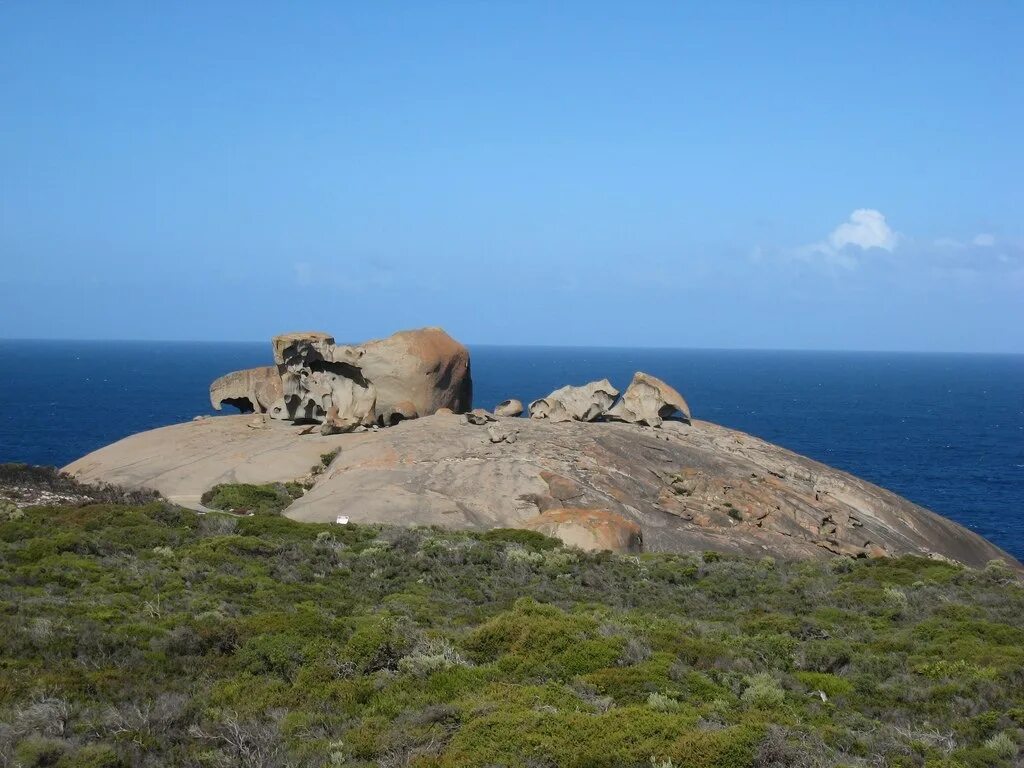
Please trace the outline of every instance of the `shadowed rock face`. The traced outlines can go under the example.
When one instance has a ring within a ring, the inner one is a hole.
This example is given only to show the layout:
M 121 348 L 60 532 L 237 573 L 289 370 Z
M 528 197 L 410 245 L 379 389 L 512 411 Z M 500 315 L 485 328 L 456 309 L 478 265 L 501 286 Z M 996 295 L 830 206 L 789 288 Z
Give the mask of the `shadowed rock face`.
M 282 397 L 268 410 L 272 418 L 291 420 L 314 420 L 324 422 L 337 431 L 345 431 L 358 426 L 372 424 L 375 414 L 376 390 L 363 374 L 358 363 L 362 353 L 357 347 L 336 345 L 333 336 L 319 332 L 300 332 L 275 336 L 272 342 L 275 363 L 282 383 Z
M 621 546 L 597 531 L 638 527 L 644 551 L 715 551 L 789 558 L 866 557 L 906 554 L 943 557 L 977 567 L 997 557 L 1020 569 L 1020 563 L 974 533 L 874 485 L 748 435 L 705 422 L 665 422 L 659 430 L 626 423 L 594 423 L 502 418 L 476 426 L 457 414 L 436 414 L 375 432 L 303 436 L 299 427 L 275 420 L 256 430 L 245 416 L 212 418 L 135 435 L 73 462 L 66 469 L 86 482 L 105 481 L 128 487 L 147 487 L 185 504 L 218 482 L 273 482 L 302 476 L 328 449 L 342 449 L 311 490 L 285 512 L 290 518 L 328 523 L 345 514 L 354 523 L 430 524 L 477 530 L 541 525 L 537 518 L 557 512 L 562 519 L 545 518 L 550 530 L 590 530 L 598 546 Z M 611 516 L 604 527 L 582 515 L 581 510 L 600 510 Z M 492 442 L 491 427 L 514 431 L 515 439 Z

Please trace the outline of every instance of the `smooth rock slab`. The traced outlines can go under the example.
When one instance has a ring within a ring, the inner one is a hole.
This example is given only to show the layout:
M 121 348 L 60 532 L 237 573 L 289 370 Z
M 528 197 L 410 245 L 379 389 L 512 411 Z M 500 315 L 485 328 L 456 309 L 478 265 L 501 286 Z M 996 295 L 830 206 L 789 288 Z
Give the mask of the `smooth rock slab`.
M 874 485 L 748 435 L 703 422 L 667 422 L 658 430 L 619 423 L 550 422 L 545 420 L 498 420 L 516 426 L 517 441 L 491 443 L 485 431 L 453 416 L 434 415 L 373 434 L 344 436 L 343 451 L 310 492 L 285 512 L 294 519 L 323 522 L 345 513 L 354 522 L 433 524 L 457 528 L 520 527 L 539 514 L 562 507 L 602 509 L 640 525 L 644 551 L 715 551 L 794 558 L 842 555 L 858 557 L 905 554 L 937 555 L 980 567 L 995 557 L 1019 565 L 1001 550 L 967 529 Z
M 234 415 L 208 418 L 135 434 L 89 454 L 68 465 L 63 469 L 85 483 L 106 482 L 129 488 L 147 488 L 155 490 L 173 502 L 192 508 L 201 508 L 200 496 L 218 483 L 258 483 L 285 482 L 305 476 L 314 465 L 319 464 L 321 455 L 339 447 L 338 437 L 315 434 L 300 434 L 302 430 L 288 423 L 246 415 Z
M 998 557 L 1021 569 L 1020 564 L 975 533 L 876 486 L 745 434 L 700 421 L 689 424 L 667 420 L 659 430 L 623 423 L 552 422 L 548 420 L 498 419 L 496 425 L 514 426 L 517 440 L 492 443 L 487 429 L 467 423 L 463 416 L 434 414 L 385 429 L 325 437 L 300 434 L 300 427 L 271 421 L 266 429 L 251 429 L 251 417 L 216 417 L 135 435 L 72 463 L 67 469 L 83 480 L 153 488 L 183 504 L 219 482 L 273 482 L 302 477 L 328 449 L 341 448 L 341 453 L 317 479 L 316 485 L 285 512 L 301 521 L 334 522 L 340 514 L 355 523 L 427 524 L 482 530 L 497 527 L 522 527 L 542 514 L 561 508 L 600 509 L 639 527 L 644 551 L 713 551 L 789 558 L 846 556 L 871 557 L 910 554 L 947 558 L 977 567 Z

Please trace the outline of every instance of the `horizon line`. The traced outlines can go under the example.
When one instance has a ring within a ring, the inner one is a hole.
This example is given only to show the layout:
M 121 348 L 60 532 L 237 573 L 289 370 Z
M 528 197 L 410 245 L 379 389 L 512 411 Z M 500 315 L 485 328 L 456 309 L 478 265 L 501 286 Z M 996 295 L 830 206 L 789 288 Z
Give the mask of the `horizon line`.
M 775 352 L 878 354 L 992 356 L 1024 356 L 1024 351 L 988 350 L 923 350 L 901 349 L 842 349 L 838 348 L 758 347 L 683 346 L 635 345 L 551 344 L 508 344 L 488 342 L 459 342 L 468 347 L 482 347 L 552 349 L 634 350 L 668 351 Z M 83 343 L 182 344 L 270 344 L 269 340 L 207 339 L 144 339 L 110 338 L 34 337 L 0 337 L 0 342 L 42 342 L 49 343 L 62 342 Z M 361 342 L 340 342 L 356 344 Z

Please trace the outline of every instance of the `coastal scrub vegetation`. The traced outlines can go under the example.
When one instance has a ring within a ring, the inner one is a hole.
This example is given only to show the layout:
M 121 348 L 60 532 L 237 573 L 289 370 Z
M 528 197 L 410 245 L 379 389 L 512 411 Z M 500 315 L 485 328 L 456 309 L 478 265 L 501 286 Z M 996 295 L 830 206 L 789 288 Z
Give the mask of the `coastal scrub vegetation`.
M 200 502 L 210 509 L 241 514 L 279 515 L 296 499 L 303 495 L 305 489 L 297 482 L 265 484 L 218 484 L 203 494 Z
M 1024 740 L 1024 589 L 1005 565 L 976 570 L 919 558 L 785 562 L 714 555 L 649 554 L 637 557 L 582 553 L 532 531 L 494 531 L 484 534 L 370 526 L 303 525 L 274 515 L 198 514 L 160 502 L 39 507 L 0 513 L 0 766 L 121 767 L 125 766 L 421 766 L 740 768 L 851 766 L 974 768 L 1017 765 Z

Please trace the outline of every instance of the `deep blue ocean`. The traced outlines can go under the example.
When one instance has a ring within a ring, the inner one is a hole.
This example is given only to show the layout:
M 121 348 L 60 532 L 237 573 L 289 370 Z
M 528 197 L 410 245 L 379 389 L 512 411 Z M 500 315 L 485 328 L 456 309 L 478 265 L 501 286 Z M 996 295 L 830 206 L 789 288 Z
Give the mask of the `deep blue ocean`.
M 528 402 L 560 386 L 606 377 L 623 389 L 637 369 L 665 379 L 688 398 L 695 417 L 742 430 L 863 477 L 964 524 L 1024 560 L 1024 356 L 991 355 L 624 349 L 472 346 L 475 405 L 488 408 L 510 396 Z M 271 363 L 269 343 L 237 343 L 0 341 L 0 460 L 60 465 L 131 433 L 212 413 L 207 396 L 208 382 L 224 372 Z

